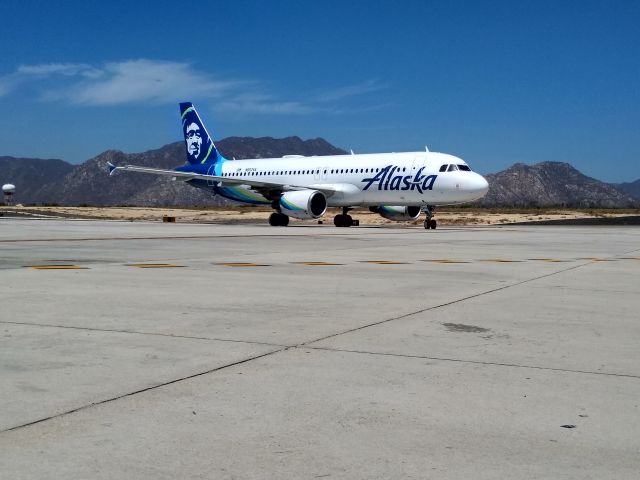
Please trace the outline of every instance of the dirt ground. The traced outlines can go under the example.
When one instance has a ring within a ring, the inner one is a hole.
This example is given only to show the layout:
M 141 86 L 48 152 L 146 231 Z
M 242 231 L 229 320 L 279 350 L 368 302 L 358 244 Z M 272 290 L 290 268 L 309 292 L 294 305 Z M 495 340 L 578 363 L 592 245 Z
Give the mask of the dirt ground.
M 271 212 L 269 208 L 244 206 L 212 208 L 156 208 L 134 207 L 31 207 L 16 206 L 12 207 L 0 207 L 0 214 L 72 218 L 141 221 L 162 221 L 164 217 L 174 217 L 176 222 L 203 223 L 217 223 L 228 224 L 266 222 Z M 500 209 L 478 208 L 441 208 L 436 211 L 435 217 L 439 225 L 485 225 L 581 219 L 600 219 L 639 216 L 640 210 L 611 210 L 597 209 L 583 210 L 561 209 Z M 355 209 L 349 213 L 363 225 L 376 225 L 398 223 L 387 220 L 365 209 Z M 321 222 L 331 224 L 339 209 L 329 209 L 324 217 L 318 220 L 292 220 L 293 222 L 314 223 Z M 423 214 L 418 221 L 403 223 L 421 225 L 424 219 Z

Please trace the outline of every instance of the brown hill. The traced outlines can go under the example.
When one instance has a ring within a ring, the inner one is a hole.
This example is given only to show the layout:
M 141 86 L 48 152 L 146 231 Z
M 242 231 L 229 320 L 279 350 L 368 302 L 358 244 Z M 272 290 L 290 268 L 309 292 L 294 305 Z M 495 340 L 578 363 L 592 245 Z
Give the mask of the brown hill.
M 567 163 L 555 162 L 544 162 L 533 165 L 516 164 L 501 172 L 486 176 L 490 186 L 489 191 L 484 199 L 478 202 L 479 205 L 493 207 L 540 207 L 551 206 L 589 208 L 625 208 L 635 206 L 636 202 L 631 196 L 617 189 L 611 185 L 586 176 Z
M 209 192 L 197 189 L 180 181 L 172 181 L 170 177 L 163 177 L 145 174 L 133 173 L 126 174 L 118 173 L 114 176 L 107 175 L 107 161 L 116 165 L 131 164 L 168 169 L 184 164 L 185 155 L 183 142 L 176 142 L 158 149 L 140 153 L 128 154 L 115 150 L 109 150 L 79 165 L 62 178 L 48 185 L 38 202 L 54 203 L 61 205 L 116 205 L 161 206 L 186 205 L 209 206 L 229 203 L 226 199 L 212 196 Z M 284 155 L 331 155 L 346 153 L 322 139 L 303 140 L 298 137 L 274 138 L 230 137 L 215 143 L 226 158 L 259 158 L 280 157 Z
M 57 182 L 74 169 L 74 165 L 68 163 L 58 159 L 44 159 L 22 158 L 4 156 L 0 158 L 0 184 L 11 183 L 16 186 L 15 202 L 20 203 L 28 202 L 33 203 L 41 203 L 45 198 L 43 192 L 51 182 Z

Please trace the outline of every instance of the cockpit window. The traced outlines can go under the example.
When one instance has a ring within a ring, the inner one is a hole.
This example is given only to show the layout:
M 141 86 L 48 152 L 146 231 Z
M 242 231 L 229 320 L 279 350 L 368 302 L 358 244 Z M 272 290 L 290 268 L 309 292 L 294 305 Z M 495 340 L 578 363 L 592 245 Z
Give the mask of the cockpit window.
M 442 165 L 439 170 L 441 172 L 446 172 L 448 165 L 446 164 L 444 165 Z
M 454 164 L 450 164 L 448 168 L 448 170 L 449 172 L 456 171 L 458 170 L 458 166 Z
M 471 171 L 470 167 L 466 165 L 462 164 L 458 164 L 460 165 L 457 165 L 459 170 L 464 171 Z

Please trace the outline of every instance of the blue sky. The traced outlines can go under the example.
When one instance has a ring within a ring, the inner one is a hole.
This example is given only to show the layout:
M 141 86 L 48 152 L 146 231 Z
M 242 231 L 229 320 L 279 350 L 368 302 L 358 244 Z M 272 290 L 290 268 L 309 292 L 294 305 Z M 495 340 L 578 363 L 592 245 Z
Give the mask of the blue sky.
M 65 159 L 76 164 L 111 148 L 137 153 L 180 139 L 177 101 L 193 100 L 216 139 L 232 135 L 323 137 L 335 145 L 361 153 L 430 149 L 459 155 L 482 173 L 496 172 L 516 162 L 568 161 L 588 175 L 611 182 L 640 179 L 640 1 L 495 2 L 363 1 L 283 2 L 46 1 L 4 0 L 0 5 L 0 155 Z

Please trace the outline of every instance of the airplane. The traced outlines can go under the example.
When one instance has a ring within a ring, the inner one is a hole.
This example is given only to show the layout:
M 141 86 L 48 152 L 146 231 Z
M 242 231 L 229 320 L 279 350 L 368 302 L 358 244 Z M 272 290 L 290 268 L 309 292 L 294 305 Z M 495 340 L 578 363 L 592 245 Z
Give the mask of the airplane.
M 395 221 L 416 221 L 423 210 L 426 214 L 424 229 L 436 229 L 437 223 L 433 217 L 435 206 L 462 204 L 482 198 L 488 192 L 488 182 L 480 175 L 472 171 L 466 162 L 453 155 L 431 152 L 426 148 L 424 152 L 357 154 L 306 157 L 299 155 L 286 155 L 280 158 L 229 160 L 219 152 L 192 103 L 179 103 L 186 150 L 186 163 L 172 170 L 158 169 L 132 165 L 117 166 L 108 163 L 110 176 L 119 170 L 171 176 L 196 187 L 238 202 L 259 205 L 271 205 L 274 211 L 269 218 L 270 226 L 288 226 L 290 217 L 298 219 L 316 219 L 325 215 L 328 207 L 342 207 L 342 212 L 334 217 L 335 227 L 351 227 L 355 222 L 348 212 L 356 207 L 365 207 L 387 219 Z

